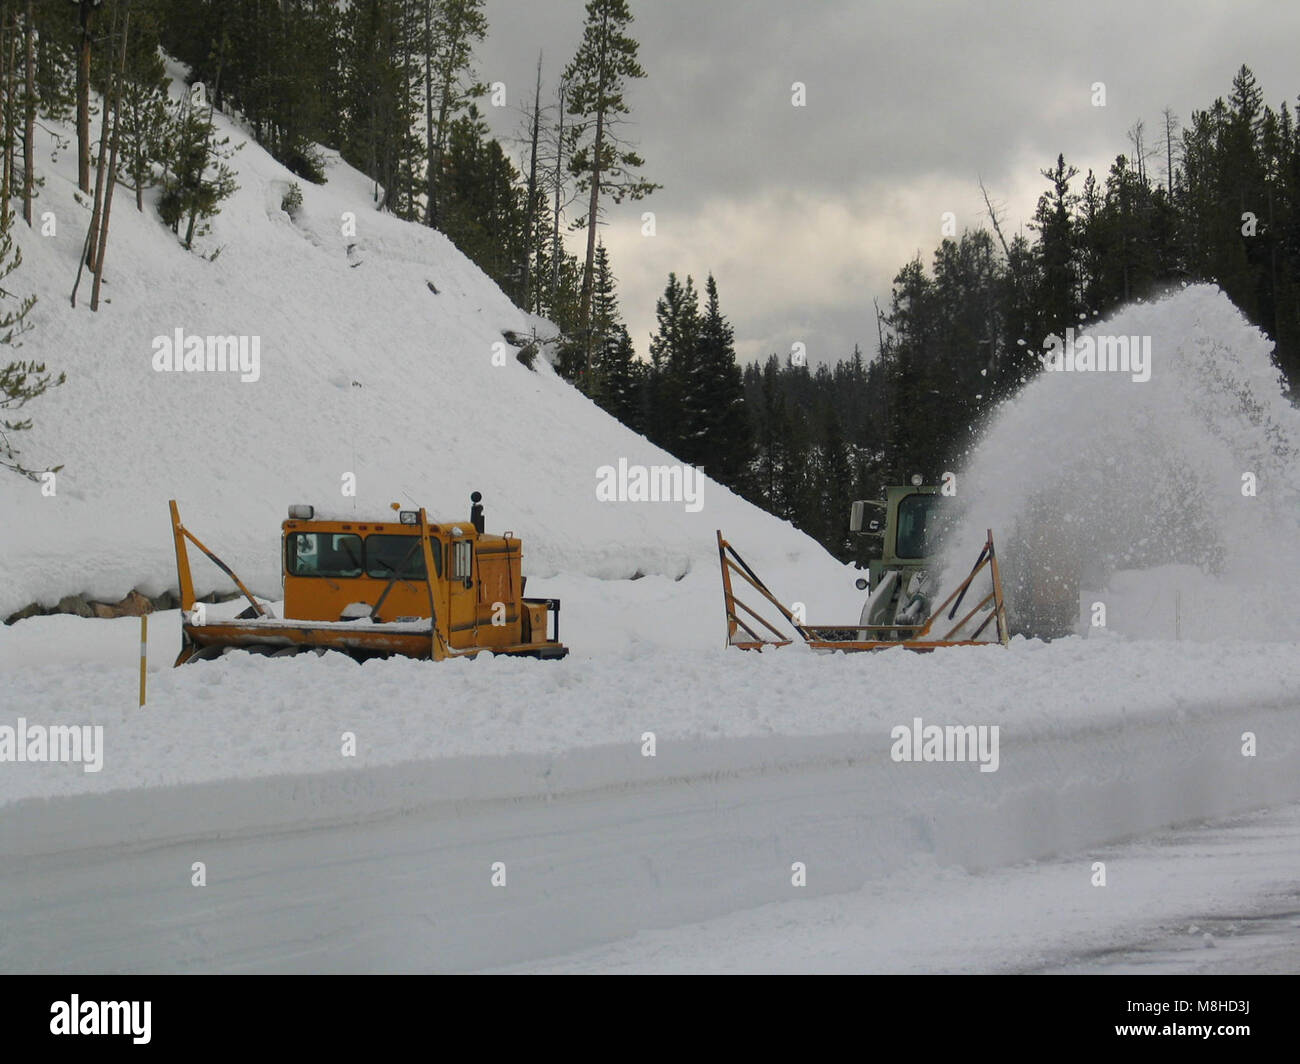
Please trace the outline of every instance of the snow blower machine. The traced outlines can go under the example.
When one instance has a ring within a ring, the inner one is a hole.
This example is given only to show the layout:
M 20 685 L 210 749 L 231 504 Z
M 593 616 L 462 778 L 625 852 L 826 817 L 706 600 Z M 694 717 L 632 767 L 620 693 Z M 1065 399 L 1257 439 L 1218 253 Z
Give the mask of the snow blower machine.
M 849 530 L 882 539 L 880 557 L 870 561 L 868 577 L 857 580 L 857 589 L 869 592 L 857 624 L 812 625 L 780 602 L 719 531 L 717 537 L 726 614 L 728 645 L 748 650 L 785 646 L 800 638 L 816 651 L 867 651 L 898 647 L 925 652 L 941 647 L 1007 643 L 1009 636 L 998 561 L 991 529 L 970 573 L 936 608 L 932 556 L 942 498 L 938 488 L 915 481 L 911 486 L 888 486 L 884 502 L 853 502 Z M 736 596 L 733 579 L 744 583 L 780 616 L 765 616 Z M 883 508 L 884 518 L 865 519 L 868 505 Z M 782 620 L 793 633 L 781 629 Z
M 485 535 L 481 495 L 473 492 L 470 520 L 430 522 L 424 509 L 403 510 L 394 502 L 392 519 L 319 513 L 310 505 L 291 505 L 281 531 L 283 617 L 274 616 L 272 606 L 253 595 L 237 575 L 182 524 L 175 500 L 170 503 L 181 602 L 182 646 L 175 664 L 215 657 L 236 649 L 277 657 L 307 652 L 341 651 L 359 660 L 396 655 L 435 660 L 489 653 L 559 659 L 569 652 L 559 640 L 559 599 L 524 598 L 520 540 L 511 533 Z M 187 540 L 231 578 L 250 605 L 236 617 L 218 620 L 195 596 Z

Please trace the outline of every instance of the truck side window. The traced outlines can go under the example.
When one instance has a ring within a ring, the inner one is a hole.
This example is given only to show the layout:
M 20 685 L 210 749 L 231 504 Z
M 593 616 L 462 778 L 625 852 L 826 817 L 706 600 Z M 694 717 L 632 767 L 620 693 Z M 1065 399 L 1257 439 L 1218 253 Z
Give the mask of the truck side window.
M 295 576 L 356 577 L 361 575 L 362 542 L 359 536 L 351 534 L 317 533 L 294 533 L 288 537 L 288 572 Z
M 471 577 L 471 559 L 472 543 L 468 540 L 461 540 L 453 543 L 453 555 L 452 578 L 456 580 L 463 580 Z

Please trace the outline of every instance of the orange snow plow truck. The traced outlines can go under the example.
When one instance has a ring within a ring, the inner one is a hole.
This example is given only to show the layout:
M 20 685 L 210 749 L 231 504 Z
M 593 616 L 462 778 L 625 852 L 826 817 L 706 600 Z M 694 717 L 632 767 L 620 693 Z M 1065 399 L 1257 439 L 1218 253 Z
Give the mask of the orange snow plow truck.
M 273 616 L 273 606 L 253 595 L 235 573 L 182 524 L 175 500 L 170 502 L 181 602 L 182 646 L 175 664 L 215 657 L 235 648 L 276 657 L 335 649 L 360 660 L 397 655 L 434 660 L 487 653 L 562 659 L 569 651 L 559 640 L 559 599 L 524 598 L 520 540 L 512 534 L 485 535 L 481 496 L 474 492 L 470 520 L 430 522 L 424 509 L 403 510 L 394 502 L 392 519 L 318 514 L 311 505 L 292 505 L 281 532 L 283 617 Z M 239 616 L 219 620 L 210 606 L 196 601 L 187 543 L 192 543 L 231 578 L 250 604 Z

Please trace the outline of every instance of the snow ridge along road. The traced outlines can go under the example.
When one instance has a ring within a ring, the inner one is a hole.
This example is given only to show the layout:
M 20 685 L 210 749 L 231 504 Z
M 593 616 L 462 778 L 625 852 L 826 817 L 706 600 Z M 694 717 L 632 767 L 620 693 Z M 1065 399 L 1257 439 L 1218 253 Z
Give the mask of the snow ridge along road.
M 595 733 L 581 746 L 581 715 L 562 733 L 528 732 L 516 753 L 491 755 L 461 736 L 462 753 L 323 772 L 285 773 L 10 802 L 0 823 L 0 912 L 6 913 L 0 965 L 4 970 L 349 971 L 466 970 L 532 961 L 780 900 L 849 891 L 921 861 L 976 871 L 1055 855 L 1080 854 L 1078 876 L 1091 875 L 1087 849 L 1180 823 L 1300 799 L 1300 720 L 1280 653 L 1267 681 L 1250 685 L 1245 664 L 1200 678 L 1208 695 L 1237 681 L 1243 700 L 1195 699 L 1178 683 L 1155 685 L 1152 674 L 1195 648 L 1175 645 L 1092 647 L 1076 641 L 984 651 L 830 659 L 809 655 L 708 655 L 724 682 L 748 668 L 758 725 L 713 738 L 672 722 L 658 728 L 655 757 L 642 756 L 644 723 L 695 688 L 694 669 L 654 686 L 648 672 L 624 678 L 642 692 L 637 723 L 615 711 L 623 742 Z M 1031 657 L 1036 675 L 1081 682 L 1087 670 L 1105 668 L 1129 696 L 1108 718 L 1088 713 L 1091 697 L 1062 687 L 1053 706 L 1045 689 L 1002 693 L 998 771 L 980 773 L 978 765 L 891 761 L 890 729 L 917 716 L 949 723 L 935 696 L 962 678 L 986 674 L 971 696 L 985 706 Z M 494 720 L 525 713 L 529 700 L 500 669 L 424 672 L 433 690 L 476 682 L 498 699 Z M 795 686 L 814 693 L 823 685 L 824 735 L 773 734 L 771 723 Z M 172 673 L 188 687 L 214 677 L 271 683 L 269 671 L 296 663 L 228 659 Z M 564 662 L 549 674 L 570 705 L 609 681 L 593 663 Z M 921 707 L 903 696 L 921 675 L 938 684 Z M 861 685 L 871 675 L 897 695 L 893 707 Z M 164 706 L 148 713 L 164 744 L 169 728 Z M 1242 757 L 1242 734 L 1258 736 L 1257 756 Z M 207 886 L 191 886 L 193 862 L 204 862 Z M 807 888 L 792 887 L 793 863 L 806 866 Z M 856 728 L 834 727 L 856 710 Z M 425 734 L 435 719 L 422 699 Z M 497 861 L 506 883 L 492 885 Z M 1145 661 L 1149 687 L 1135 673 Z

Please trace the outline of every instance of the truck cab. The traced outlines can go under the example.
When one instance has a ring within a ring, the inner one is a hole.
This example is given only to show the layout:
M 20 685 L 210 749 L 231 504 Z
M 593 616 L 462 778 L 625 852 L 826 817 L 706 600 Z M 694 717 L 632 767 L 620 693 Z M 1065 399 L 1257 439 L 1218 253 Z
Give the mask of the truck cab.
M 294 507 L 282 527 L 282 563 L 285 617 L 326 623 L 368 618 L 373 622 L 409 622 L 438 617 L 451 649 L 490 649 L 532 643 L 536 635 L 545 638 L 550 600 L 524 600 L 520 541 L 511 534 L 492 535 L 479 531 L 471 521 L 442 521 L 428 524 L 430 575 L 414 511 L 398 511 L 396 521 L 317 514 L 312 507 Z
M 852 503 L 850 530 L 880 539 L 880 556 L 869 560 L 869 578 L 858 580 L 858 589 L 870 591 L 859 622 L 865 625 L 913 624 L 928 616 L 934 591 L 931 579 L 941 539 L 955 515 L 950 509 L 953 501 L 942 495 L 937 485 L 925 485 L 915 476 L 913 484 L 886 487 L 884 502 L 862 501 Z M 1009 614 L 1012 632 L 1048 640 L 1075 632 L 1079 611 L 1079 573 L 1071 552 L 1061 539 L 1047 509 L 1038 504 L 1032 514 L 1033 537 L 1027 539 L 1023 534 L 1014 541 L 1006 568 L 1010 581 Z M 899 628 L 879 638 L 902 639 L 907 633 Z
M 897 623 L 901 626 L 919 624 L 928 617 L 931 593 L 928 578 L 948 501 L 940 492 L 938 485 L 913 484 L 886 486 L 884 502 L 864 500 L 853 502 L 850 517 L 850 531 L 880 538 L 881 544 L 880 556 L 869 560 L 868 578 L 858 580 L 858 588 L 871 591 L 859 623 L 879 627 Z M 909 634 L 904 627 L 874 636 L 878 638 L 904 639 Z

